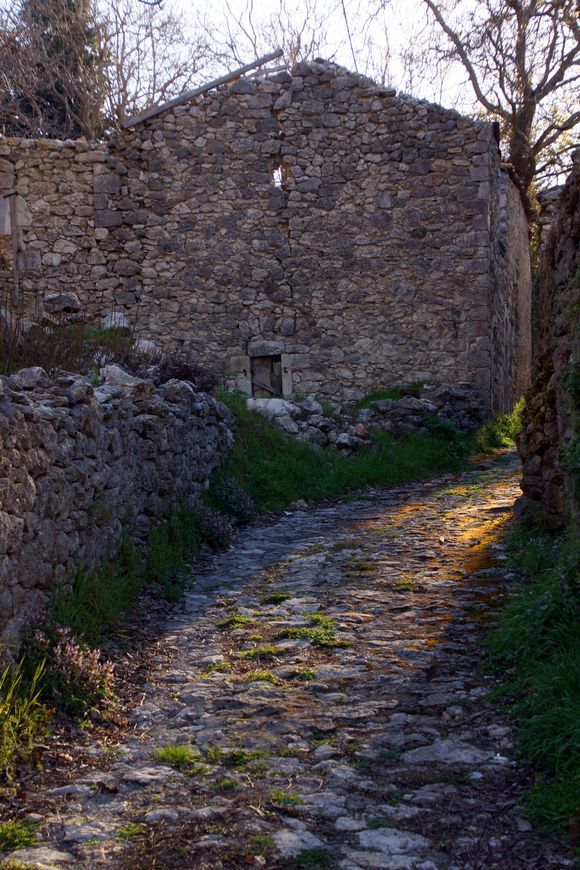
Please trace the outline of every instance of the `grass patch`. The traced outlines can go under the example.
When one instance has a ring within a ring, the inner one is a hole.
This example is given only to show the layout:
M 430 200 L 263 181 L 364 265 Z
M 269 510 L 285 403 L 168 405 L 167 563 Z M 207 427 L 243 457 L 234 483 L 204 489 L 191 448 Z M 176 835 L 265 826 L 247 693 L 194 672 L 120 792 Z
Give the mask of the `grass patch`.
M 442 471 L 458 470 L 466 464 L 468 449 L 464 439 L 455 434 L 436 432 L 430 435 L 415 435 L 403 441 L 397 441 L 388 433 L 377 433 L 374 446 L 345 457 L 331 450 L 322 450 L 310 444 L 292 439 L 267 421 L 246 409 L 246 396 L 235 393 L 222 393 L 220 397 L 234 413 L 237 426 L 237 435 L 232 456 L 218 474 L 236 480 L 261 511 L 278 511 L 300 498 L 315 501 L 361 489 L 370 485 L 388 486 Z
M 9 665 L 0 673 L 0 770 L 4 771 L 9 779 L 12 775 L 17 761 L 30 761 L 36 741 L 47 733 L 50 712 L 40 699 L 40 684 L 45 666 L 41 661 L 30 676 L 26 675 L 22 663 L 15 666 Z
M 160 747 L 155 751 L 154 756 L 155 761 L 169 765 L 178 769 L 190 766 L 192 764 L 199 762 L 201 758 L 201 752 L 190 745 L 172 744 L 168 744 Z
M 125 840 L 131 839 L 137 836 L 143 832 L 144 826 L 134 821 L 123 826 L 117 830 L 115 835 L 118 839 Z
M 268 834 L 258 834 L 253 836 L 248 840 L 247 847 L 247 853 L 251 855 L 256 855 L 264 857 L 273 851 L 275 843 L 273 836 Z
M 512 447 L 515 442 L 515 437 L 522 424 L 522 417 L 525 406 L 525 401 L 522 397 L 516 405 L 512 413 L 499 416 L 494 420 L 483 425 L 470 439 L 474 449 L 485 454 L 501 448 Z
M 292 866 L 298 868 L 310 867 L 311 868 L 318 868 L 318 870 L 332 870 L 337 866 L 327 850 L 320 848 L 303 850 L 292 859 Z
M 252 618 L 244 616 L 238 613 L 236 613 L 225 618 L 217 623 L 217 627 L 223 630 L 228 629 L 236 629 L 251 625 L 256 625 L 256 620 Z
M 250 671 L 242 675 L 241 681 L 248 682 L 267 682 L 278 686 L 281 682 L 279 678 L 273 673 L 267 670 L 253 670 L 255 671 Z
M 508 698 L 517 725 L 520 751 L 538 768 L 537 781 L 528 796 L 529 814 L 535 824 L 553 829 L 565 829 L 580 812 L 580 638 L 580 580 L 578 572 L 580 561 L 580 543 L 572 531 L 558 535 L 515 527 L 507 539 L 507 549 L 512 567 L 528 576 L 530 582 L 516 594 L 500 616 L 498 627 L 487 640 L 489 651 L 488 666 L 507 678 L 495 696 Z
M 298 667 L 292 669 L 287 673 L 286 677 L 290 680 L 305 681 L 305 682 L 314 680 L 317 675 L 316 671 L 310 668 L 304 667 Z
M 26 847 L 35 845 L 37 841 L 36 825 L 26 821 L 11 820 L 0 822 L 0 851 L 7 851 L 21 849 Z
M 260 599 L 260 604 L 265 605 L 277 605 L 282 603 L 292 598 L 292 596 L 290 593 L 281 591 L 272 593 Z
M 303 804 L 304 802 L 298 794 L 281 790 L 275 790 L 271 792 L 270 798 L 272 803 L 279 807 L 295 807 Z
M 265 660 L 273 658 L 281 654 L 282 651 L 270 645 L 262 645 L 264 646 L 257 647 L 253 649 L 241 651 L 237 653 L 238 658 L 256 660 Z
M 330 648 L 346 648 L 352 646 L 352 642 L 337 638 L 331 618 L 321 614 L 315 613 L 305 614 L 309 620 L 311 626 L 299 627 L 291 627 L 282 630 L 273 636 L 273 640 L 296 639 L 300 639 L 308 641 L 314 646 Z

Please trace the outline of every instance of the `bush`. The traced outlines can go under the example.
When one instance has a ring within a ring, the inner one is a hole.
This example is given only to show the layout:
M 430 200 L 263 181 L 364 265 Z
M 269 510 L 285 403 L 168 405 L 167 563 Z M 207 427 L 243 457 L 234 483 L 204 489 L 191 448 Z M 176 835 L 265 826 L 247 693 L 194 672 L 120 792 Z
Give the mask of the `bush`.
M 62 712 L 75 718 L 82 718 L 98 708 L 105 709 L 112 706 L 115 697 L 113 689 L 114 682 L 112 665 L 108 661 L 103 661 L 99 650 L 90 648 L 87 644 L 75 638 L 68 627 L 55 626 L 47 623 L 31 631 L 25 641 L 25 648 L 29 662 L 45 662 L 38 683 L 42 699 Z

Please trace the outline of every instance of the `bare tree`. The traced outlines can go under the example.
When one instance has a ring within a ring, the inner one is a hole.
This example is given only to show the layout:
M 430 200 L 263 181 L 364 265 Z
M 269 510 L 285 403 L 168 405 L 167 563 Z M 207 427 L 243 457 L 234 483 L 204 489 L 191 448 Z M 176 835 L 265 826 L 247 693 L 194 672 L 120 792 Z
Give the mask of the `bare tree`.
M 167 101 L 193 85 L 200 78 L 200 71 L 209 58 L 207 35 L 189 30 L 184 15 L 163 7 L 158 3 L 143 3 L 139 0 L 110 0 L 103 5 L 100 15 L 103 25 L 104 48 L 108 59 L 108 87 L 105 95 L 104 110 L 109 124 L 115 126 L 123 122 L 126 118 L 153 104 Z
M 121 123 L 128 116 L 152 104 L 170 99 L 191 86 L 207 58 L 205 38 L 189 32 L 183 16 L 158 4 L 142 3 L 138 0 L 19 0 L 19 4 L 0 7 L 0 131 L 14 135 L 97 139 Z
M 253 0 L 246 0 L 246 4 L 241 13 L 235 13 L 230 2 L 226 0 L 225 5 L 227 12 L 224 23 L 217 26 L 215 21 L 207 17 L 198 23 L 207 35 L 211 53 L 216 64 L 220 66 L 242 65 L 251 57 L 257 57 L 276 47 L 283 48 L 285 62 L 291 65 L 301 60 L 310 60 L 322 53 L 328 54 L 327 23 L 330 11 L 315 0 L 279 0 L 266 17 L 260 15 Z
M 575 0 L 480 0 L 467 4 L 462 0 L 422 0 L 429 20 L 434 26 L 431 32 L 430 48 L 410 49 L 407 56 L 424 74 L 442 64 L 457 63 L 463 70 L 478 102 L 488 115 L 498 120 L 508 144 L 508 157 L 525 187 L 529 188 L 534 179 L 548 175 L 574 145 L 574 130 L 580 121 L 580 110 L 575 96 L 579 81 L 580 31 Z

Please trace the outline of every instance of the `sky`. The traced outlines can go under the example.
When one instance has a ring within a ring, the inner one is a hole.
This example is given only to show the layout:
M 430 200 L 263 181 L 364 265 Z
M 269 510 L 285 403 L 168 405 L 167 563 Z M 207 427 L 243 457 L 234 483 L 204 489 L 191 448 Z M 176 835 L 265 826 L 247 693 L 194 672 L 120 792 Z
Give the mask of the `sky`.
M 377 80 L 422 98 L 464 111 L 469 111 L 473 104 L 473 96 L 459 69 L 450 70 L 443 81 L 426 82 L 409 80 L 400 55 L 410 40 L 420 40 L 425 18 L 425 8 L 421 0 L 390 0 L 385 8 L 380 8 L 380 0 L 284 0 L 284 5 L 298 22 L 306 17 L 317 20 L 318 28 L 327 35 L 319 54 L 350 69 L 355 69 Z M 215 33 L 236 28 L 236 17 L 248 22 L 248 9 L 252 11 L 252 20 L 257 24 L 266 21 L 279 10 L 281 0 L 212 0 L 211 5 L 194 0 L 165 0 L 165 4 L 180 10 L 193 24 L 201 14 Z M 240 36 L 238 43 L 243 62 L 252 61 L 254 54 L 250 40 Z M 274 34 L 271 40 L 263 44 L 264 52 L 276 48 Z M 316 8 L 309 16 L 308 5 Z M 385 56 L 389 58 L 385 70 Z

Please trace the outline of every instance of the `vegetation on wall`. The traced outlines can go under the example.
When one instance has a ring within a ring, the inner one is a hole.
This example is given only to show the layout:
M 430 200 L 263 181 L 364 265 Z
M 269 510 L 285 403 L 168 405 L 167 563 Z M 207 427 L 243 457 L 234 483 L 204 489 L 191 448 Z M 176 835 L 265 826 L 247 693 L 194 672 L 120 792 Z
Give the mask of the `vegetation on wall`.
M 533 823 L 556 830 L 576 830 L 580 822 L 580 663 L 580 540 L 572 531 L 556 534 L 519 526 L 512 530 L 507 541 L 511 565 L 527 579 L 526 585 L 518 591 L 501 615 L 499 625 L 489 639 L 489 666 L 503 677 L 503 683 L 495 694 L 496 699 L 507 706 L 516 724 L 521 754 L 533 764 L 537 772 L 527 800 L 529 814 Z

